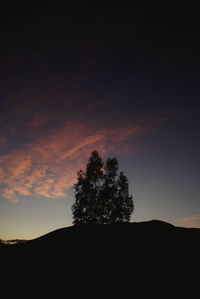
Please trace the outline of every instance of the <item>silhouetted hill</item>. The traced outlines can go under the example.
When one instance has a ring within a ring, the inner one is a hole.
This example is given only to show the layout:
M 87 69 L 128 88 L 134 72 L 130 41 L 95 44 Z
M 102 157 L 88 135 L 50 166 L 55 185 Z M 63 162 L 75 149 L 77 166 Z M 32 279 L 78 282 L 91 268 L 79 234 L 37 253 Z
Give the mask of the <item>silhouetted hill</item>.
M 84 297 L 91 298 L 113 298 L 117 296 L 124 298 L 181 298 L 187 295 L 190 299 L 198 288 L 199 275 L 196 271 L 200 265 L 199 257 L 200 247 L 200 229 L 192 229 L 180 228 L 161 221 L 153 220 L 148 222 L 115 224 L 116 225 L 82 225 L 59 229 L 36 239 L 10 246 L 0 246 L 4 274 L 3 285 L 7 291 L 7 298 L 80 298 Z

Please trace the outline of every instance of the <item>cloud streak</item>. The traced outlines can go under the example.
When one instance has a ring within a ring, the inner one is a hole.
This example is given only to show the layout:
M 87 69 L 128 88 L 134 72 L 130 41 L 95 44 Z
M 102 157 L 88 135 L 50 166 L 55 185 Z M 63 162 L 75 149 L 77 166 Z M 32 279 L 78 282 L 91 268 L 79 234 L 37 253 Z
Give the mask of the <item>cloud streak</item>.
M 90 154 L 94 149 L 98 150 L 102 157 L 113 155 L 117 155 L 138 150 L 138 139 L 145 134 L 151 133 L 161 125 L 162 121 L 159 117 L 125 118 L 120 117 L 120 114 L 112 109 L 112 100 L 109 104 L 103 100 L 94 102 L 86 95 L 85 99 L 78 93 L 69 92 L 62 97 L 58 94 L 59 102 L 51 97 L 46 95 L 43 102 L 39 96 L 35 101 L 26 102 L 23 98 L 21 104 L 12 98 L 8 103 L 11 108 L 9 113 L 2 118 L 2 126 L 0 142 L 0 163 L 1 197 L 15 203 L 20 200 L 20 197 L 27 197 L 31 195 L 42 196 L 49 198 L 58 198 L 65 197 L 68 189 L 75 183 L 77 172 L 80 168 L 84 168 Z
M 145 129 L 140 127 L 132 127 L 128 125 L 122 131 L 122 128 L 103 128 L 95 130 L 89 126 L 86 122 L 75 123 L 67 121 L 63 126 L 56 130 L 52 131 L 45 135 L 40 136 L 30 143 L 24 145 L 22 149 L 17 150 L 13 150 L 8 154 L 0 156 L 0 175 L 1 181 L 6 187 L 2 188 L 2 196 L 12 202 L 17 202 L 20 196 L 28 196 L 32 194 L 36 194 L 50 198 L 57 198 L 66 196 L 66 190 L 75 183 L 76 173 L 80 168 L 84 166 L 90 153 L 94 149 L 98 149 L 103 156 L 111 152 L 124 152 L 123 143 L 141 133 Z
M 194 214 L 196 215 L 192 215 L 184 218 L 181 218 L 176 221 L 176 225 L 181 226 L 192 228 L 200 228 L 200 214 Z

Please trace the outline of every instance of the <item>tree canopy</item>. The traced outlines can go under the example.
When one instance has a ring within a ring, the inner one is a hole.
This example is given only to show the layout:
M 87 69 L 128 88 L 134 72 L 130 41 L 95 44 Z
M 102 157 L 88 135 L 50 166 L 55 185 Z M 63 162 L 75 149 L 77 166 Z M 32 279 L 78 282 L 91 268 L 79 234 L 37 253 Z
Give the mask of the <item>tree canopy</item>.
M 90 156 L 85 170 L 79 170 L 78 175 L 77 182 L 74 186 L 75 194 L 75 202 L 72 206 L 73 220 L 74 224 L 94 223 L 101 224 L 108 224 L 120 222 L 128 222 L 134 209 L 133 199 L 129 192 L 128 180 L 124 173 L 119 171 L 118 161 L 115 157 L 111 158 L 107 158 L 105 164 L 95 149 Z

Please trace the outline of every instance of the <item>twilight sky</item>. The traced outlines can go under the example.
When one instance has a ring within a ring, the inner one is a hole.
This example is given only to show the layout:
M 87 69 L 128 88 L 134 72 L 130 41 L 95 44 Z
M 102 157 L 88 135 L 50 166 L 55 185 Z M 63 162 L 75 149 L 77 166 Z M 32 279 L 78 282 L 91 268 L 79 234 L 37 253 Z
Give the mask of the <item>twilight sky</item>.
M 155 218 L 170 222 L 176 225 L 200 227 L 199 168 L 200 137 L 199 100 L 199 78 L 200 56 L 198 18 L 198 10 L 193 7 L 156 7 L 157 10 L 142 3 L 140 7 L 93 7 L 82 2 L 71 5 L 63 4 L 61 0 L 53 4 L 49 1 L 44 1 L 42 5 L 35 2 L 22 6 L 3 7 L 0 25 L 1 42 L 0 53 L 0 239 L 33 238 L 58 228 L 72 224 L 71 207 L 74 199 L 72 187 L 76 180 L 76 172 L 85 166 L 92 150 L 97 149 L 103 158 L 116 156 L 120 166 L 129 179 L 130 192 L 134 198 L 135 210 L 131 221 L 143 221 Z

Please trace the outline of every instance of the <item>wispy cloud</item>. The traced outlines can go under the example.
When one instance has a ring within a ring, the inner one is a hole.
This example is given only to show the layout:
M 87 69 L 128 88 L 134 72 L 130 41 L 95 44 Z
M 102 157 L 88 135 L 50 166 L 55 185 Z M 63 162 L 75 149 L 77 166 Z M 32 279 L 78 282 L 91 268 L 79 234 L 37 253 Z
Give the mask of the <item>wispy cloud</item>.
M 121 118 L 119 113 L 113 117 L 113 110 L 106 110 L 108 103 L 102 100 L 93 102 L 88 96 L 84 97 L 78 93 L 67 93 L 63 98 L 59 95 L 60 101 L 55 100 L 50 97 L 49 102 L 47 96 L 42 100 L 39 96 L 35 101 L 27 102 L 24 98 L 22 102 L 16 101 L 11 98 L 8 102 L 11 108 L 2 120 L 2 130 L 0 144 L 2 150 L 0 154 L 0 177 L 1 183 L 0 187 L 2 197 L 12 202 L 17 202 L 21 196 L 26 197 L 34 194 L 51 198 L 58 198 L 66 196 L 66 190 L 75 183 L 78 170 L 84 167 L 92 150 L 97 149 L 102 157 L 136 151 L 139 147 L 137 141 L 143 134 L 148 133 L 160 126 L 159 117 L 153 117 Z M 100 111 L 107 111 L 107 113 L 100 113 Z
M 108 154 L 112 151 L 123 152 L 124 148 L 122 143 L 126 142 L 131 138 L 141 133 L 145 129 L 140 127 L 130 127 L 130 124 L 124 127 L 124 130 L 120 127 L 95 129 L 90 127 L 86 122 L 75 123 L 67 121 L 61 128 L 49 132 L 45 135 L 40 136 L 30 143 L 26 144 L 20 150 L 13 150 L 8 154 L 0 155 L 0 173 L 1 181 L 6 187 L 2 188 L 2 196 L 12 202 L 16 202 L 20 196 L 27 196 L 33 193 L 51 198 L 57 198 L 66 196 L 66 190 L 75 183 L 76 176 L 76 172 L 85 165 L 89 155 L 93 149 L 98 149 L 102 155 Z
M 176 220 L 176 225 L 185 227 L 196 228 L 200 228 L 200 214 L 194 214 L 196 215 L 192 215 L 184 218 L 179 218 L 181 219 Z

